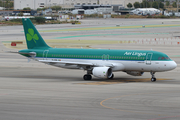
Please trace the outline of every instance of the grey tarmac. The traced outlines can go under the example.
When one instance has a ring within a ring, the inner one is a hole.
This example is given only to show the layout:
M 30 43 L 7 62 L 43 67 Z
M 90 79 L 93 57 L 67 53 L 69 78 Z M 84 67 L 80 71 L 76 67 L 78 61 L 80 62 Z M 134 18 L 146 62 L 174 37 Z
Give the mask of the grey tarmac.
M 6 48 L 2 43 L 2 41 L 24 40 L 23 30 L 22 26 L 0 26 L 0 106 L 0 120 L 111 120 L 175 120 L 180 120 L 180 80 L 179 76 L 180 66 L 179 68 L 180 60 L 180 45 L 166 45 L 160 44 L 156 45 L 148 44 L 125 44 L 91 44 L 91 48 L 125 49 L 133 49 L 150 50 L 150 49 L 163 52 L 170 56 L 178 65 L 176 69 L 168 72 L 164 72 L 156 73 L 157 81 L 152 83 L 150 80 L 150 73 L 146 73 L 142 76 L 136 77 L 128 75 L 122 72 L 116 72 L 115 77 L 112 81 L 100 79 L 93 77 L 92 81 L 84 81 L 82 77 L 87 72 L 80 70 L 71 70 L 58 68 L 34 61 L 29 61 L 25 58 L 15 53 L 7 53 L 7 51 L 17 51 L 17 49 Z M 139 34 L 108 36 L 89 36 L 62 39 L 65 40 L 115 40 L 130 40 L 162 38 L 173 38 L 173 42 L 180 42 L 178 38 L 174 39 L 175 36 L 180 36 L 180 26 L 176 27 L 163 27 L 147 28 L 121 29 L 80 31 L 40 32 L 45 40 L 57 37 L 96 34 L 117 33 L 140 33 L 144 32 L 149 33 L 169 33 L 167 34 L 151 34 L 147 35 L 143 34 Z M 119 25 L 124 26 L 149 25 L 156 25 L 165 24 L 169 25 L 180 24 L 180 19 L 83 19 L 81 25 L 72 25 L 68 24 L 64 25 L 37 25 L 38 30 L 48 30 L 67 29 L 97 27 L 107 27 Z

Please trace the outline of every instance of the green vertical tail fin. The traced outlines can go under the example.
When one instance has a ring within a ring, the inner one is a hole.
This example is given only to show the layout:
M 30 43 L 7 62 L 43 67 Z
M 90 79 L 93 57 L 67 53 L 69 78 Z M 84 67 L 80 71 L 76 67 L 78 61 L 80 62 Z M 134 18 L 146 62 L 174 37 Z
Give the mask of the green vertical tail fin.
M 27 46 L 27 48 L 30 49 L 37 48 L 35 49 L 40 48 L 50 48 L 45 42 L 37 30 L 32 23 L 30 19 L 26 18 L 24 18 L 22 19 L 24 30 L 25 35 Z

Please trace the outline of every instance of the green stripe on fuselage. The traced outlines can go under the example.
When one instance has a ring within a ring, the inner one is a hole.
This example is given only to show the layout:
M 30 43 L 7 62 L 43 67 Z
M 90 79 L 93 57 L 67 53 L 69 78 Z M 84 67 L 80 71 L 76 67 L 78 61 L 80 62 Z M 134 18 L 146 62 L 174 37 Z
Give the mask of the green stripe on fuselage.
M 20 53 L 35 52 L 36 52 L 36 57 L 40 57 L 56 59 L 60 58 L 69 59 L 92 59 L 115 60 L 130 60 L 143 61 L 147 59 L 147 56 L 149 56 L 148 60 L 149 59 L 153 61 L 172 61 L 169 59 L 165 59 L 168 58 L 169 57 L 165 54 L 160 52 L 154 51 L 135 50 L 117 50 L 99 49 L 76 49 L 58 48 L 51 48 L 47 49 L 27 49 L 19 51 Z M 164 58 L 164 59 L 160 59 L 160 58 Z

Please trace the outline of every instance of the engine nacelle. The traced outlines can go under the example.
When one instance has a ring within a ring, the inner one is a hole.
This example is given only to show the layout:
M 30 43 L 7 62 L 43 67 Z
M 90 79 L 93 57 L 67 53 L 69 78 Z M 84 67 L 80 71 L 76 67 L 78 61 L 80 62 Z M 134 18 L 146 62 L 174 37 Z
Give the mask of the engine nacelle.
M 127 74 L 134 76 L 142 76 L 144 72 L 134 71 L 126 71 Z
M 112 73 L 112 69 L 108 67 L 94 67 L 92 71 L 92 73 L 95 77 L 102 78 L 111 78 L 113 74 Z

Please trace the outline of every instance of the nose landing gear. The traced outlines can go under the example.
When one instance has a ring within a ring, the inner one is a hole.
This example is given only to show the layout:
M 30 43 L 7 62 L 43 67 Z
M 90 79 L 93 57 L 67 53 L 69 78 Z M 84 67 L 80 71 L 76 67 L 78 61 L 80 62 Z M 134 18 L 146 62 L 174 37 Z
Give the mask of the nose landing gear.
M 150 72 L 152 76 L 151 81 L 154 82 L 156 81 L 155 74 L 155 72 Z

